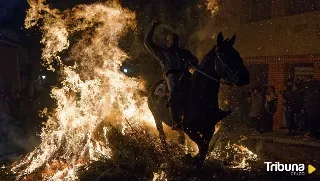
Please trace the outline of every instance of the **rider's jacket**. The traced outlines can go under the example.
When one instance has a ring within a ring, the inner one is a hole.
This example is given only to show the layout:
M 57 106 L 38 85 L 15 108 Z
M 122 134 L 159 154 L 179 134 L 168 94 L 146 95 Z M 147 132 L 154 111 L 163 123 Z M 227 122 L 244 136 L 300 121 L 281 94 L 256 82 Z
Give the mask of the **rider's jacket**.
M 162 67 L 162 70 L 165 75 L 170 71 L 179 71 L 184 72 L 188 69 L 189 65 L 189 61 L 192 65 L 198 65 L 198 59 L 188 50 L 179 48 L 179 47 L 168 48 L 164 48 L 160 47 L 153 42 L 153 36 L 155 28 L 155 27 L 152 26 L 147 33 L 144 40 L 144 43 L 146 47 L 150 52 L 160 63 Z

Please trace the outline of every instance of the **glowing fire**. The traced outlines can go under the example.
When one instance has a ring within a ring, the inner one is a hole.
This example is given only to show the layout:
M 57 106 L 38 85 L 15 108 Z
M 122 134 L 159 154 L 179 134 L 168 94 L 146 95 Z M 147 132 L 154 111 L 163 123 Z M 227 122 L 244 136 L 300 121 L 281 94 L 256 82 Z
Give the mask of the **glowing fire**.
M 257 155 L 255 154 L 246 147 L 242 145 L 234 144 L 233 143 L 232 147 L 235 151 L 236 153 L 232 168 L 239 168 L 246 169 L 250 169 L 249 164 L 250 163 L 247 163 L 248 160 L 255 161 L 259 160 L 258 159 Z
M 213 159 L 226 160 L 230 163 L 230 167 L 233 168 L 247 169 L 251 169 L 250 165 L 249 165 L 248 161 L 256 161 L 258 160 L 258 156 L 246 147 L 242 145 L 234 144 L 230 145 L 230 142 L 226 142 L 228 143 L 224 146 L 218 147 L 208 154 L 208 159 Z
M 120 124 L 123 128 L 123 134 L 126 128 L 125 118 L 133 125 L 143 122 L 155 127 L 154 119 L 148 108 L 146 98 L 140 96 L 139 91 L 144 89 L 144 81 L 127 77 L 120 72 L 121 63 L 129 56 L 118 47 L 118 40 L 127 32 L 135 29 L 135 14 L 121 7 L 116 1 L 86 5 L 79 5 L 71 9 L 63 11 L 49 7 L 44 0 L 27 0 L 30 6 L 25 21 L 25 27 L 30 28 L 38 25 L 39 20 L 41 20 L 40 28 L 43 34 L 41 42 L 45 45 L 42 51 L 43 65 L 50 70 L 57 71 L 61 77 L 61 86 L 52 88 L 51 95 L 56 101 L 57 107 L 54 111 L 45 109 L 41 114 L 49 117 L 42 130 L 41 136 L 42 142 L 37 148 L 20 161 L 13 165 L 12 171 L 18 174 L 18 179 L 35 180 L 31 175 L 35 172 L 40 173 L 41 180 L 77 180 L 76 171 L 80 167 L 98 159 L 102 156 L 108 158 L 112 157 L 112 151 L 108 146 L 108 141 L 106 137 L 108 130 L 102 123 Z M 218 10 L 219 1 L 207 0 L 207 7 L 213 13 Z M 103 140 L 97 138 L 97 129 L 101 129 Z M 60 55 L 68 50 L 69 58 Z M 165 173 L 159 173 L 158 178 L 165 177 Z M 54 62 L 58 62 L 59 68 L 53 66 Z M 216 132 L 221 126 L 217 125 Z
M 135 14 L 121 7 L 116 1 L 107 3 L 97 3 L 89 5 L 79 5 L 70 10 L 61 11 L 48 6 L 44 0 L 28 0 L 30 6 L 25 21 L 25 26 L 29 28 L 36 26 L 39 20 L 43 20 L 41 28 L 43 35 L 42 42 L 45 46 L 42 53 L 43 63 L 49 69 L 58 71 L 62 77 L 61 87 L 54 87 L 50 95 L 56 100 L 57 106 L 56 110 L 48 111 L 47 120 L 41 134 L 42 143 L 22 160 L 14 165 L 12 171 L 18 173 L 18 179 L 24 178 L 28 179 L 27 175 L 40 170 L 43 180 L 77 180 L 75 173 L 78 167 L 100 158 L 98 156 L 111 157 L 112 153 L 108 146 L 108 140 L 101 141 L 96 138 L 96 132 L 103 122 L 115 124 L 123 122 L 126 118 L 133 124 L 137 124 L 141 121 L 154 125 L 153 117 L 147 106 L 146 97 L 140 97 L 137 91 L 145 88 L 143 81 L 127 77 L 120 72 L 121 63 L 128 57 L 118 46 L 118 41 L 129 29 L 135 29 Z M 66 66 L 67 59 L 59 54 L 68 49 L 71 53 Z M 59 68 L 53 67 L 52 62 L 58 62 Z M 103 131 L 105 136 L 108 130 L 104 126 Z M 80 35 L 80 39 L 75 39 L 74 36 Z M 75 62 L 70 67 L 70 60 Z M 46 109 L 43 114 L 47 113 Z
M 206 0 L 206 6 L 207 10 L 211 12 L 212 15 L 215 15 L 219 9 L 219 5 L 221 4 L 220 0 Z
M 221 121 L 217 122 L 217 124 L 215 126 L 214 135 L 219 131 L 222 125 L 222 121 Z
M 164 171 L 160 171 L 160 173 L 154 173 L 152 181 L 167 181 L 166 174 Z

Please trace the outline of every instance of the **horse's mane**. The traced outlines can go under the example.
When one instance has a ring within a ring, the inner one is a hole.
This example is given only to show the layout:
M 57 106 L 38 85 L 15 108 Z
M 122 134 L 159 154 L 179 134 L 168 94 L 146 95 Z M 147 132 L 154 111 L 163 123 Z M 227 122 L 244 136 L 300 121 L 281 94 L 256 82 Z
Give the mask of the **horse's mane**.
M 198 69 L 204 70 L 202 69 L 206 68 L 208 61 L 209 61 L 211 60 L 212 62 L 216 55 L 215 48 L 216 50 L 216 44 L 203 58 L 198 67 L 200 68 Z

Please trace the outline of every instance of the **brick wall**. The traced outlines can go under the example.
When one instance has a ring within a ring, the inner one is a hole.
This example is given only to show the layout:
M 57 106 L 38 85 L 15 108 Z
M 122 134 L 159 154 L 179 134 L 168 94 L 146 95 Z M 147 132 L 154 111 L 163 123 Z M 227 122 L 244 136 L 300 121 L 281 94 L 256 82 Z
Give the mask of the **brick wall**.
M 295 64 L 304 63 L 311 63 L 320 62 L 320 54 L 310 54 L 308 55 L 290 55 L 272 56 L 259 56 L 247 57 L 243 57 L 245 63 L 248 64 L 260 64 L 279 63 Z
M 320 61 L 318 61 L 314 63 L 314 77 L 318 80 L 320 80 Z
M 284 89 L 285 83 L 290 71 L 290 67 L 294 64 L 305 63 L 314 63 L 314 76 L 320 81 L 320 54 L 315 55 L 304 55 L 282 56 L 265 56 L 249 57 L 245 57 L 244 60 L 245 64 L 268 64 L 268 85 L 274 85 L 278 96 L 278 106 L 277 111 L 274 116 L 274 120 L 273 125 L 274 129 L 281 127 L 283 119 L 284 107 L 282 104 L 283 100 L 282 95 L 281 97 L 280 91 Z
M 284 89 L 285 82 L 286 76 L 286 64 L 282 63 L 272 63 L 268 64 L 268 84 L 271 85 L 275 86 L 276 93 L 278 96 L 278 105 L 277 111 L 274 116 L 274 121 L 273 126 L 274 128 L 278 128 L 281 127 L 282 124 L 281 123 L 283 115 L 284 108 L 282 104 L 281 104 L 283 101 L 282 95 L 281 97 L 280 91 Z

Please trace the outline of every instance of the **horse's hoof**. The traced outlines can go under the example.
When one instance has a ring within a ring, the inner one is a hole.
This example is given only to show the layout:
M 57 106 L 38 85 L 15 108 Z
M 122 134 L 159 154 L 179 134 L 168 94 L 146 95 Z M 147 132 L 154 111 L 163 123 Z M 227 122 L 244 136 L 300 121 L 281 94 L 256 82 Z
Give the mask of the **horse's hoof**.
M 185 163 L 190 164 L 194 163 L 193 162 L 193 156 L 192 158 L 191 154 L 186 154 L 183 159 Z
M 198 168 L 202 168 L 204 164 L 204 161 L 205 159 L 198 155 L 196 155 L 193 159 L 192 165 L 196 166 Z

